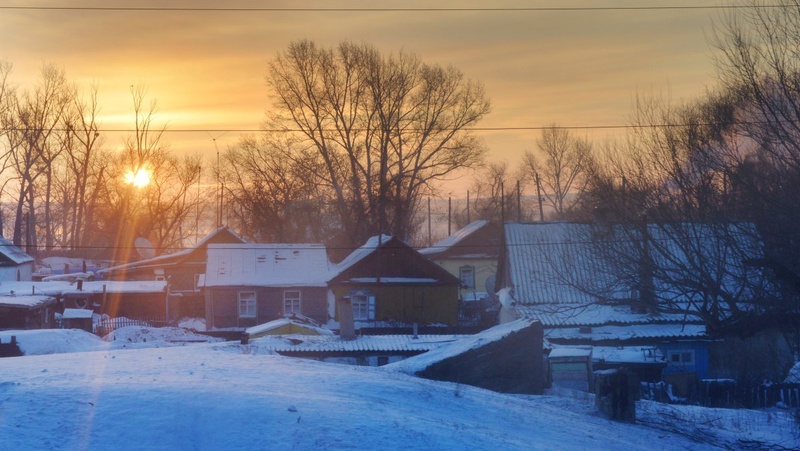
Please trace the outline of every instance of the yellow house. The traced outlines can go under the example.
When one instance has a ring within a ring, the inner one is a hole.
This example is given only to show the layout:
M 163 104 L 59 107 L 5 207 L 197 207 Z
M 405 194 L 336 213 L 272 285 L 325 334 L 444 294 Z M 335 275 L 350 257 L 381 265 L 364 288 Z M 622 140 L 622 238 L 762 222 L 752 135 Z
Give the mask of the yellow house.
M 448 237 L 419 252 L 438 265 L 461 280 L 461 287 L 459 293 L 459 299 L 466 302 L 480 300 L 493 295 L 496 290 L 495 282 L 498 258 L 501 246 L 501 236 L 502 232 L 500 224 L 484 220 L 478 220 L 457 231 Z

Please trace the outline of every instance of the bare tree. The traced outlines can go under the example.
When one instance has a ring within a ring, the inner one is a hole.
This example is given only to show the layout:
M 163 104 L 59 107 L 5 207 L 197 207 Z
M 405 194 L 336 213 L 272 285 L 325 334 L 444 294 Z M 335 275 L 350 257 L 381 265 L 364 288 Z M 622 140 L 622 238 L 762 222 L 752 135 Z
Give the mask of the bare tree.
M 134 132 L 125 139 L 125 147 L 102 176 L 103 191 L 98 200 L 98 208 L 102 210 L 95 217 L 104 224 L 106 240 L 113 240 L 116 260 L 123 261 L 130 260 L 134 242 L 137 237 L 149 238 L 156 250 L 162 252 L 180 247 L 184 237 L 190 234 L 191 227 L 183 227 L 196 209 L 197 197 L 191 194 L 191 189 L 198 181 L 202 171 L 199 157 L 187 156 L 181 159 L 171 154 L 161 140 L 166 126 L 156 127 L 154 122 L 157 105 L 153 100 L 146 106 L 146 89 L 140 86 L 132 88 L 134 115 Z
M 481 219 L 495 221 L 501 221 L 504 215 L 506 220 L 517 220 L 521 214 L 523 220 L 531 219 L 530 208 L 525 208 L 522 212 L 518 211 L 522 204 L 517 188 L 518 174 L 513 174 L 507 161 L 489 163 L 483 166 L 476 172 L 469 191 L 469 205 L 465 205 L 454 213 L 453 217 L 457 228 L 465 227 L 470 221 Z
M 62 150 L 60 134 L 63 130 L 63 122 L 65 113 L 73 92 L 66 80 L 64 71 L 52 65 L 43 65 L 41 78 L 31 91 L 20 91 L 10 101 L 3 125 L 9 144 L 11 168 L 14 172 L 17 186 L 16 211 L 14 226 L 14 243 L 20 245 L 25 242 L 28 252 L 34 252 L 37 247 L 37 183 L 40 176 L 44 176 L 43 200 L 45 217 L 43 226 L 46 246 L 52 247 L 51 210 L 52 171 L 53 163 Z
M 356 245 L 380 230 L 405 238 L 410 235 L 415 210 L 422 194 L 431 188 L 431 182 L 442 179 L 458 169 L 471 166 L 480 161 L 484 150 L 482 143 L 467 130 L 488 113 L 489 103 L 480 84 L 465 79 L 458 70 L 425 64 L 412 54 L 382 55 L 373 47 L 345 42 L 334 49 L 324 49 L 309 41 L 294 42 L 271 62 L 267 80 L 273 92 L 274 106 L 268 127 L 292 135 L 289 157 L 302 165 L 311 150 L 316 159 L 308 169 L 321 168 L 318 179 L 332 194 L 331 202 L 335 209 L 345 245 Z
M 569 131 L 554 124 L 542 130 L 540 139 L 537 140 L 539 154 L 529 151 L 524 154 L 522 169 L 524 175 L 527 180 L 536 184 L 535 189 L 541 193 L 549 207 L 553 210 L 556 218 L 563 218 L 577 204 L 578 196 L 585 188 L 588 181 L 587 177 L 592 160 L 591 151 L 592 147 L 590 142 L 586 139 L 574 137 Z
M 330 196 L 315 178 L 322 169 L 308 171 L 318 160 L 311 154 L 304 161 L 296 162 L 300 156 L 296 155 L 291 159 L 286 157 L 289 144 L 281 141 L 281 135 L 264 135 L 260 140 L 252 136 L 244 137 L 238 145 L 227 150 L 223 157 L 222 178 L 226 181 L 225 188 L 233 208 L 238 230 L 243 234 L 258 241 L 281 242 L 324 241 L 331 232 L 331 223 L 335 223 L 325 202 Z

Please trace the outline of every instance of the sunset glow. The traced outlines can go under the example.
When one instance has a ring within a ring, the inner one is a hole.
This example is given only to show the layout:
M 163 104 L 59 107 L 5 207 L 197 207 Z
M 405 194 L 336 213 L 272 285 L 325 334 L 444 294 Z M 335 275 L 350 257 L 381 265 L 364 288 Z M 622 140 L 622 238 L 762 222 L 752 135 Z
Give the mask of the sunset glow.
M 713 79 L 713 67 L 705 34 L 720 11 L 689 9 L 633 11 L 618 9 L 594 11 L 397 11 L 390 8 L 424 6 L 425 2 L 390 1 L 380 3 L 387 11 L 359 10 L 365 3 L 349 0 L 330 2 L 331 7 L 356 8 L 346 12 L 302 10 L 320 5 L 306 0 L 292 4 L 298 11 L 235 11 L 234 7 L 252 7 L 254 3 L 239 0 L 225 3 L 231 12 L 149 10 L 135 12 L 109 9 L 86 11 L 56 10 L 6 10 L 0 18 L 0 39 L 4 43 L 1 57 L 14 64 L 13 81 L 36 80 L 43 61 L 56 63 L 84 89 L 96 82 L 104 129 L 128 131 L 133 124 L 124 119 L 131 114 L 130 85 L 146 84 L 150 98 L 158 101 L 158 124 L 169 123 L 164 139 L 175 152 L 197 152 L 212 158 L 216 151 L 212 137 L 230 130 L 218 144 L 221 148 L 236 143 L 239 135 L 257 130 L 269 106 L 269 91 L 264 81 L 268 61 L 294 40 L 309 39 L 323 46 L 334 46 L 345 40 L 372 44 L 385 53 L 412 52 L 428 63 L 455 66 L 468 78 L 483 82 L 493 110 L 480 125 L 488 129 L 477 134 L 488 144 L 490 160 L 518 161 L 524 151 L 533 149 L 541 127 L 552 123 L 585 128 L 585 134 L 598 139 L 620 130 L 605 128 L 626 123 L 633 99 L 639 91 L 665 92 L 677 100 L 700 94 Z M 506 7 L 584 6 L 595 3 L 509 0 L 501 4 Z M 147 5 L 195 8 L 220 5 L 204 0 L 195 2 L 143 2 Z M 491 3 L 473 0 L 437 2 L 437 8 L 485 7 Z M 642 3 L 628 0 L 607 0 L 602 6 L 621 7 Z M 117 145 L 125 134 L 105 132 L 108 145 Z M 698 0 L 691 5 L 716 5 L 716 1 Z M 115 1 L 114 8 L 134 3 Z M 71 6 L 86 5 L 90 2 L 72 2 Z
M 151 175 L 149 171 L 145 168 L 141 168 L 135 171 L 132 170 L 125 174 L 124 179 L 126 183 L 138 188 L 144 187 L 149 184 L 151 179 Z

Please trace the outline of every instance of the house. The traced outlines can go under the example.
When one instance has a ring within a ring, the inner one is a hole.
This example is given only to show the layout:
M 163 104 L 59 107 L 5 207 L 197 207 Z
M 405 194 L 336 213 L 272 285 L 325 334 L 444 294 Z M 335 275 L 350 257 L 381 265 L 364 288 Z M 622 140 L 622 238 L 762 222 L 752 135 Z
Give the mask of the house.
M 160 319 L 169 317 L 170 309 L 168 303 L 167 282 L 163 280 L 155 281 L 151 280 L 147 281 L 83 281 L 79 280 L 61 289 L 59 297 L 64 308 L 87 309 L 114 318 Z
M 500 223 L 483 220 L 473 222 L 444 239 L 427 248 L 419 249 L 420 253 L 460 279 L 462 284 L 459 291 L 460 309 L 459 318 L 461 324 L 477 324 L 486 327 L 496 324 L 497 302 L 495 292 L 497 264 L 501 247 L 502 228 Z
M 469 299 L 478 299 L 483 296 L 493 295 L 496 291 L 495 282 L 497 263 L 501 247 L 502 226 L 498 223 L 485 220 L 479 220 L 473 222 L 444 239 L 427 248 L 419 249 L 420 253 L 460 279 L 462 284 L 459 293 L 459 298 L 463 301 Z
M 58 302 L 56 298 L 52 296 L 44 294 L 10 294 L 0 295 L 0 329 L 31 329 L 50 328 L 55 327 L 55 314 L 58 309 Z
M 502 322 L 531 317 L 543 323 L 546 344 L 553 349 L 564 346 L 591 346 L 594 369 L 620 366 L 635 367 L 643 381 L 660 377 L 673 384 L 682 395 L 689 395 L 696 380 L 717 376 L 720 372 L 709 364 L 712 345 L 719 338 L 707 332 L 707 327 L 692 308 L 698 303 L 697 293 L 675 287 L 668 276 L 687 270 L 690 256 L 674 242 L 678 233 L 670 235 L 668 226 L 648 226 L 638 240 L 605 225 L 565 223 L 547 223 L 525 224 L 507 223 L 504 227 L 505 238 L 498 269 Z M 712 262 L 720 268 L 719 286 L 753 296 L 751 282 L 762 282 L 763 274 L 755 274 L 742 262 L 747 252 L 758 255 L 758 242 L 750 241 L 739 247 L 739 254 L 714 241 L 704 225 L 678 224 L 676 228 L 706 238 L 699 240 L 698 253 L 714 258 Z M 641 261 L 629 257 L 616 267 L 608 263 L 607 253 L 624 253 L 636 246 L 646 250 L 650 267 L 643 271 Z M 740 231 L 748 226 L 730 225 L 731 230 Z
M 190 317 L 204 317 L 205 299 L 198 283 L 202 275 L 206 273 L 207 253 L 208 245 L 239 245 L 245 241 L 228 227 L 222 227 L 215 230 L 201 240 L 193 247 L 172 253 L 114 266 L 95 272 L 96 276 L 107 280 L 122 281 L 166 281 L 168 285 L 169 306 L 168 311 L 171 318 Z
M 351 253 L 334 268 L 334 275 L 328 282 L 334 299 L 350 298 L 356 328 L 418 325 L 456 325 L 458 321 L 460 279 L 434 263 L 399 239 L 383 235 L 370 238 L 365 244 Z M 338 311 L 334 317 L 338 322 Z
M 34 258 L 24 252 L 10 241 L 0 236 L 0 281 L 31 281 L 34 268 Z
M 38 297 L 49 298 L 53 301 L 46 304 L 53 312 L 46 312 L 48 317 L 54 313 L 62 313 L 66 309 L 85 309 L 112 317 L 145 318 L 165 318 L 167 306 L 166 281 L 85 281 L 80 279 L 76 281 L 0 282 L 0 300 L 12 301 L 26 297 Z M 38 327 L 54 327 L 51 321 Z
M 319 323 L 326 323 L 329 318 L 329 292 L 327 283 L 332 275 L 333 266 L 328 259 L 326 249 L 323 244 L 256 244 L 245 243 L 236 245 L 209 244 L 207 266 L 200 285 L 204 286 L 206 329 L 235 328 L 247 328 L 291 315 L 301 315 Z

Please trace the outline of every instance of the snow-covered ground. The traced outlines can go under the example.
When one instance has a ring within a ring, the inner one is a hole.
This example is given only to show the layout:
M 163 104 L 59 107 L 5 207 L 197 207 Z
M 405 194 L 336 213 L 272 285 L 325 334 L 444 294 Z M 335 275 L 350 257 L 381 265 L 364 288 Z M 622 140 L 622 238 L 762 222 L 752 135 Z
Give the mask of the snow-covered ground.
M 46 354 L 0 359 L 0 450 L 103 449 L 279 449 L 638 449 L 795 448 L 800 442 L 800 425 L 785 411 L 725 410 L 666 405 L 642 401 L 637 403 L 638 424 L 614 423 L 597 414 L 590 394 L 560 393 L 541 396 L 500 394 L 472 387 L 420 379 L 392 369 L 338 365 L 266 354 L 255 339 L 249 346 L 233 342 L 195 343 L 200 337 L 174 329 L 125 328 L 104 341 L 80 331 L 13 333 L 30 354 Z M 9 332 L 1 332 L 0 339 L 7 343 Z

